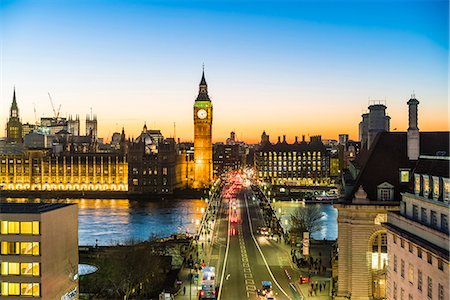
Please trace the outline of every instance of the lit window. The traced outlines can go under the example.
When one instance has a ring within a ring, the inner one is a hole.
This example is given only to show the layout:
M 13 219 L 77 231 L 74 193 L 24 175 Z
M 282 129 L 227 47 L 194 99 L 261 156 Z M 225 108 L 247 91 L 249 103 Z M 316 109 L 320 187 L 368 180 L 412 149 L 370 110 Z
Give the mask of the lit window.
M 23 234 L 31 234 L 33 233 L 33 229 L 32 222 L 20 222 L 20 233 Z
M 8 234 L 8 221 L 1 221 L 1 234 Z
M 405 183 L 409 182 L 409 170 L 401 170 L 400 173 L 400 181 L 401 183 Z
M 39 276 L 40 274 L 40 268 L 39 263 L 21 263 L 20 265 L 21 271 L 21 275 L 32 276 Z
M 19 222 L 10 222 L 12 221 L 8 222 L 8 234 L 17 234 L 21 233 L 19 231 Z
M 438 298 L 439 300 L 443 300 L 445 299 L 444 296 L 444 286 L 441 284 L 439 284 L 438 287 Z
M 414 280 L 414 268 L 413 264 L 409 263 L 408 274 L 408 279 L 411 284 L 413 284 Z
M 39 235 L 40 233 L 40 222 L 38 221 L 34 221 L 32 222 L 33 230 L 33 235 Z
M 10 254 L 19 254 L 20 252 L 19 246 L 19 242 L 2 242 L 1 245 L 1 254 L 7 255 Z
M 401 277 L 404 278 L 405 278 L 405 263 L 403 259 L 401 259 Z
M 20 295 L 20 284 L 18 283 L 8 283 L 8 295 Z

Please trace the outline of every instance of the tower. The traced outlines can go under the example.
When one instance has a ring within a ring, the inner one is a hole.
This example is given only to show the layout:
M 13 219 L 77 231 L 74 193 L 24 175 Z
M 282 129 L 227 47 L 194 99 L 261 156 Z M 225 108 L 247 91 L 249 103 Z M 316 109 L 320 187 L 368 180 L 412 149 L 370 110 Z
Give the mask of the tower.
M 204 70 L 203 71 L 201 81 L 199 85 L 199 93 L 194 103 L 193 111 L 194 125 L 194 179 L 193 188 L 207 188 L 212 181 L 213 170 L 212 149 L 212 104 L 207 91 L 207 84 L 205 79 Z
M 7 140 L 10 142 L 22 143 L 22 123 L 20 122 L 19 115 L 19 111 L 18 106 L 16 100 L 16 98 L 15 87 L 13 93 L 13 98 L 10 110 L 10 114 L 9 119 L 7 123 Z
M 92 112 L 91 115 L 86 115 L 86 136 L 92 135 L 92 138 L 95 139 L 97 138 L 97 117 L 96 115 L 92 115 Z
M 67 130 L 74 136 L 79 136 L 80 134 L 80 122 L 79 117 L 77 114 L 74 120 L 70 114 L 69 119 L 67 122 Z
M 418 107 L 419 101 L 415 97 L 415 95 L 412 95 L 410 100 L 407 102 L 409 109 L 409 124 L 407 132 L 407 152 L 409 160 L 416 160 L 419 158 L 420 150 L 419 130 L 418 125 Z

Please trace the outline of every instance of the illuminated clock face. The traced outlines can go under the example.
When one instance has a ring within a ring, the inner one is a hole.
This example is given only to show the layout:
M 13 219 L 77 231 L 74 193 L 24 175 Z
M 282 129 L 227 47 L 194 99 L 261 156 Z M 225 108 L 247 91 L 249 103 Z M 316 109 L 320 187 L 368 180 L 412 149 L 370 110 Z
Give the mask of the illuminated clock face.
M 197 112 L 197 116 L 201 119 L 203 119 L 207 117 L 207 111 L 203 109 L 201 109 Z

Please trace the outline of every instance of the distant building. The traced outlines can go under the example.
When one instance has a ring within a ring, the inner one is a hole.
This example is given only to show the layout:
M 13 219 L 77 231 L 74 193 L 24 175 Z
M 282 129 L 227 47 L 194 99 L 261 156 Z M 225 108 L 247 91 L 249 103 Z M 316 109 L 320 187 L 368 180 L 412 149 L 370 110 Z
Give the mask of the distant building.
M 218 177 L 222 174 L 228 171 L 237 170 L 242 167 L 245 163 L 245 152 L 242 151 L 240 144 L 232 143 L 234 144 L 225 144 L 217 143 L 213 145 L 213 158 L 214 178 Z
M 390 117 L 386 113 L 386 109 L 387 107 L 383 104 L 374 102 L 368 108 L 370 113 L 364 113 L 362 116 L 362 120 L 359 125 L 359 136 L 362 148 L 370 149 L 371 146 L 378 133 L 383 132 L 390 132 Z
M 413 171 L 417 164 L 420 155 L 434 156 L 438 153 L 444 153 L 448 156 L 449 146 L 449 132 L 418 132 L 417 126 L 417 106 L 418 102 L 413 96 L 414 101 L 408 101 L 410 115 L 408 132 L 388 132 L 381 127 L 383 117 L 378 122 L 380 130 L 370 144 L 370 150 L 362 149 L 357 158 L 350 162 L 348 177 L 344 180 L 353 183 L 345 188 L 346 193 L 342 200 L 334 205 L 338 210 L 338 274 L 334 274 L 337 278 L 337 299 L 386 299 L 388 286 L 387 279 L 387 266 L 394 263 L 388 259 L 388 243 L 387 230 L 381 224 L 386 222 L 388 213 L 398 211 L 402 193 L 408 192 L 413 181 Z M 417 136 L 411 135 L 410 131 L 417 132 Z M 418 153 L 407 149 L 419 149 Z
M 99 137 L 98 136 L 97 127 L 97 117 L 98 116 L 90 114 L 92 115 L 86 115 L 86 122 L 85 120 L 86 125 L 85 127 L 86 131 L 85 135 L 88 136 L 92 136 L 95 138 Z
M 449 212 L 450 190 L 449 167 L 450 158 L 447 152 L 446 156 L 420 156 L 412 176 L 414 185 L 413 192 L 403 192 L 399 212 L 389 212 L 385 226 L 388 230 L 387 239 L 388 265 L 387 276 L 388 282 L 387 293 L 387 299 L 435 299 L 440 300 L 449 299 L 449 247 L 450 243 L 449 234 Z
M 128 179 L 128 191 L 130 195 L 159 194 L 173 194 L 174 189 L 178 187 L 178 183 L 176 177 L 176 167 L 177 155 L 175 141 L 172 139 L 166 139 L 159 141 L 156 147 L 155 141 L 148 136 L 144 137 L 141 135 L 140 139 L 130 144 L 128 151 L 128 168 L 129 172 Z
M 21 153 L 0 153 L 0 189 L 8 191 L 126 191 L 128 182 L 128 164 L 125 156 L 119 153 L 63 153 L 60 155 L 53 155 L 50 150 L 25 150 Z
M 307 187 L 327 187 L 333 185 L 333 181 L 330 177 L 330 155 L 321 140 L 321 136 L 311 136 L 311 141 L 307 143 L 304 136 L 299 143 L 296 136 L 294 144 L 288 144 L 284 135 L 282 140 L 278 137 L 278 143 L 272 144 L 269 140 L 269 136 L 263 132 L 262 138 L 259 147 L 255 152 L 255 165 L 258 179 L 264 182 L 267 182 L 273 185 L 281 185 Z
M 70 115 L 69 118 L 67 122 L 67 131 L 74 136 L 78 136 L 81 135 L 79 114 L 78 116 L 77 114 L 74 120 Z
M 78 210 L 76 205 L 72 204 L 6 203 L 0 203 L 0 238 L 1 242 L 0 277 L 0 295 L 2 299 L 23 299 L 27 298 L 50 299 L 78 299 L 79 294 L 78 285 Z
M 16 99 L 16 93 L 14 88 L 12 103 L 10 109 L 10 115 L 6 126 L 7 136 L 7 141 L 9 142 L 22 143 L 22 124 L 19 117 L 19 110 Z

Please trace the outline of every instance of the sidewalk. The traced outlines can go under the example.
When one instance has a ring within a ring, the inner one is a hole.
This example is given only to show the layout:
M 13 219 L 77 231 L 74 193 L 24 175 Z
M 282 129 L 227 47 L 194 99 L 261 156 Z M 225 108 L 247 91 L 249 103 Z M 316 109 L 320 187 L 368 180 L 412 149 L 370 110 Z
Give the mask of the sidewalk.
M 184 300 L 191 299 L 199 299 L 198 293 L 201 282 L 201 271 L 195 270 L 196 265 L 198 269 L 204 261 L 204 265 L 208 265 L 211 258 L 211 252 L 213 247 L 214 241 L 213 239 L 216 228 L 217 220 L 216 213 L 220 208 L 221 195 L 219 194 L 212 198 L 208 204 L 208 206 L 198 232 L 196 236 L 197 240 L 192 240 L 190 247 L 191 251 L 181 269 L 178 277 L 182 282 L 179 290 L 175 295 L 176 299 Z M 189 268 L 187 261 L 191 257 L 192 257 L 194 269 Z M 215 210 L 211 209 L 215 206 Z

